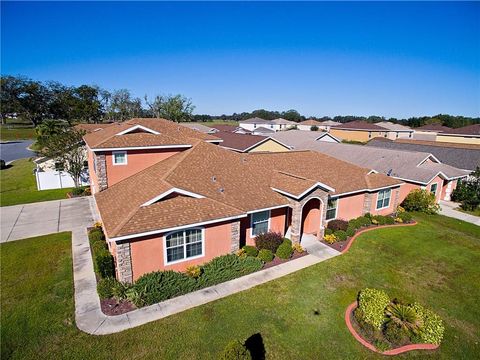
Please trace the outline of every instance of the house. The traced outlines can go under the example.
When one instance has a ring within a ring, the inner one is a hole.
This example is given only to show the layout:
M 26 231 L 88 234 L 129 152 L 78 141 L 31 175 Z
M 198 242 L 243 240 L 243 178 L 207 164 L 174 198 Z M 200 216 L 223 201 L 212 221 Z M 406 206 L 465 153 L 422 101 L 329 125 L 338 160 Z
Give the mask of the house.
M 317 151 L 329 155 L 358 166 L 364 167 L 400 180 L 405 183 L 399 194 L 399 202 L 401 203 L 411 190 L 423 188 L 435 193 L 437 202 L 440 200 L 450 200 L 451 193 L 456 188 L 458 179 L 466 178 L 469 172 L 442 163 L 433 155 L 429 153 L 394 150 L 384 148 L 380 149 L 372 146 L 364 146 L 310 141 L 302 144 L 302 148 Z
M 260 126 L 251 131 L 253 135 L 268 136 L 273 135 L 275 132 L 275 130 L 262 126 Z
M 271 120 L 274 125 L 274 130 L 276 131 L 280 131 L 289 129 L 294 127 L 298 124 L 296 122 L 287 120 L 282 118 L 278 118 L 278 119 Z
M 330 132 L 333 136 L 341 138 L 350 141 L 367 142 L 369 139 L 377 137 L 389 137 L 390 130 L 372 123 L 369 123 L 365 121 L 352 121 L 347 123 L 330 128 Z
M 381 148 L 410 151 L 415 151 L 429 153 L 433 155 L 443 163 L 461 169 L 469 171 L 474 171 L 476 167 L 480 167 L 480 145 L 453 143 L 430 141 L 400 139 L 393 141 L 381 138 L 376 138 L 369 141 L 366 145 Z
M 312 126 L 317 126 L 317 127 L 320 131 L 322 124 L 322 122 L 313 119 L 309 119 L 298 123 L 297 125 L 297 129 L 299 130 L 306 131 L 310 131 Z
M 315 234 L 319 239 L 322 235 L 327 221 L 337 218 L 352 219 L 368 212 L 375 214 L 389 214 L 395 211 L 403 182 L 393 178 L 314 151 L 294 151 L 274 153 L 237 153 L 201 140 L 193 143 L 187 148 L 159 161 L 95 194 L 95 198 L 110 250 L 115 257 L 118 280 L 130 282 L 149 272 L 160 270 L 184 271 L 188 266 L 202 264 L 217 256 L 237 251 L 242 245 L 254 243 L 255 236 L 269 230 L 279 232 L 295 242 L 301 242 L 302 234 Z M 164 128 L 164 136 L 171 136 L 170 132 Z M 167 127 L 171 131 L 176 131 L 175 127 Z
M 75 186 L 75 182 L 72 176 L 68 172 L 64 171 L 62 164 L 55 161 L 56 160 L 45 157 L 40 157 L 33 160 L 36 165 L 35 172 L 36 183 L 37 185 L 37 190 L 45 190 L 67 188 L 71 188 Z M 86 186 L 90 185 L 88 166 L 88 162 L 84 162 L 84 168 L 79 179 L 79 186 Z
M 114 184 L 121 181 L 138 172 L 160 161 L 192 147 L 195 143 L 202 141 L 219 144 L 222 140 L 212 135 L 200 132 L 167 120 L 147 118 L 149 119 L 133 119 L 125 122 L 110 124 L 92 131 L 83 136 L 87 149 L 88 164 L 92 193 L 101 191 Z
M 239 152 L 276 152 L 289 151 L 291 148 L 274 138 L 254 135 L 234 133 L 230 132 L 218 132 L 214 135 L 224 141 L 220 145 L 220 146 L 227 149 Z
M 241 120 L 239 123 L 239 127 L 253 132 L 255 130 L 259 127 L 261 127 L 269 129 L 275 131 L 275 125 L 271 120 L 267 120 L 256 117 L 252 118 L 250 118 L 245 120 Z
M 400 138 L 412 138 L 413 136 L 414 130 L 407 126 L 387 121 L 382 121 L 374 124 L 388 130 L 387 138 L 393 140 Z
M 437 142 L 458 143 L 467 144 L 471 144 L 480 145 L 480 124 L 474 124 L 468 126 L 452 129 L 446 130 L 437 134 L 436 139 Z
M 429 124 L 418 127 L 414 129 L 415 131 L 413 138 L 417 140 L 434 141 L 436 141 L 437 135 L 438 133 L 442 133 L 442 132 L 451 130 L 451 128 L 442 125 L 437 123 L 433 123 L 435 124 Z
M 206 126 L 200 123 L 182 123 L 184 122 L 178 124 L 200 132 L 207 134 L 213 134 L 217 131 L 211 127 Z
M 293 149 L 303 149 L 302 145 L 307 142 L 313 142 L 317 141 L 338 143 L 342 141 L 327 132 L 314 131 L 290 130 L 286 131 L 278 132 L 271 136 L 274 139 L 279 141 Z
M 228 132 L 244 134 L 251 134 L 251 131 L 244 129 L 238 126 L 231 125 L 225 124 L 214 124 L 216 125 L 212 125 L 212 127 L 215 131 L 216 132 L 220 131 L 224 132 Z

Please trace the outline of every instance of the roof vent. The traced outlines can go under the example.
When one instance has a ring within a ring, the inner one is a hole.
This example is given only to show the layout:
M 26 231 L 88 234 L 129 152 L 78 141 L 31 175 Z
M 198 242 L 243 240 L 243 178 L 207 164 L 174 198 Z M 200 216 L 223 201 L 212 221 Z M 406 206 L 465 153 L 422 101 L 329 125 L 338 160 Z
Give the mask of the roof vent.
M 393 171 L 393 169 L 390 169 L 389 171 L 388 169 L 387 176 L 391 176 L 391 175 Z
M 216 176 L 212 176 L 211 180 L 212 178 L 212 182 L 216 182 L 217 178 L 216 180 Z
M 220 193 L 224 193 L 224 188 L 220 188 L 219 191 Z

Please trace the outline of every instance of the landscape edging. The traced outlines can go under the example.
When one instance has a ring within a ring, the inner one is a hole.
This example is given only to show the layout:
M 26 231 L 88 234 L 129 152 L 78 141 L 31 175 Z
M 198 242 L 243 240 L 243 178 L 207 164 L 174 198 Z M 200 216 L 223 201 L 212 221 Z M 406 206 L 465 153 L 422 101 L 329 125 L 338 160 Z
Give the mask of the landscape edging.
M 402 224 L 385 225 L 375 226 L 370 226 L 359 231 L 354 234 L 354 235 L 348 243 L 346 247 L 341 251 L 342 254 L 346 253 L 350 248 L 351 246 L 358 236 L 366 232 L 373 230 L 375 230 L 384 228 L 395 227 L 414 226 L 418 224 L 418 222 L 414 221 L 412 223 Z
M 389 356 L 396 355 L 407 352 L 415 350 L 434 350 L 438 349 L 439 345 L 431 344 L 413 344 L 407 345 L 393 349 L 382 352 L 378 350 L 370 343 L 361 337 L 358 333 L 353 327 L 351 321 L 351 315 L 358 304 L 357 301 L 355 301 L 347 307 L 345 314 L 345 321 L 348 329 L 355 339 L 370 350 L 380 354 Z

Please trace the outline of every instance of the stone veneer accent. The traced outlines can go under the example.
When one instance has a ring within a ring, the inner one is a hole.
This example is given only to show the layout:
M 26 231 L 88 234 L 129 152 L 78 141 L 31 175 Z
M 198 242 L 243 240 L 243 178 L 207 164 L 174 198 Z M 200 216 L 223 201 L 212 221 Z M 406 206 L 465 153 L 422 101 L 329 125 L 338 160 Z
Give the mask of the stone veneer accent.
M 302 208 L 310 199 L 315 198 L 320 198 L 323 203 L 319 205 L 324 207 L 321 212 L 322 216 L 321 222 L 320 231 L 317 235 L 317 238 L 322 238 L 323 236 L 324 229 L 326 225 L 326 207 L 328 200 L 328 193 L 318 188 L 298 201 L 291 199 L 292 216 L 291 231 L 291 239 L 293 243 L 299 243 L 301 239 L 302 216 Z
M 239 249 L 240 243 L 240 220 L 231 223 L 231 253 L 235 253 Z
M 98 180 L 99 191 L 105 190 L 108 186 L 107 178 L 106 163 L 106 158 L 105 154 L 98 154 L 98 155 L 94 153 L 95 158 L 96 162 L 96 173 Z
M 395 188 L 397 189 L 392 189 L 392 192 L 394 192 L 394 197 L 393 208 L 395 212 L 399 203 L 399 198 L 400 188 Z
M 116 251 L 117 273 L 119 278 L 118 280 L 122 282 L 128 283 L 132 283 L 133 279 L 131 259 L 131 250 L 129 241 L 124 243 L 116 243 Z

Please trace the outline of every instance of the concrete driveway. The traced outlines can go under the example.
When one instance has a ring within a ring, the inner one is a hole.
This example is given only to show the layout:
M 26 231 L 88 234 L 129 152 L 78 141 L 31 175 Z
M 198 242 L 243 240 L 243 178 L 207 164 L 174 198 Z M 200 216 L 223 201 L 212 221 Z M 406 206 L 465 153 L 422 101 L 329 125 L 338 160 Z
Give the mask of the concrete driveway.
M 6 242 L 36 236 L 45 235 L 58 232 L 67 231 L 80 227 L 85 228 L 91 226 L 95 220 L 93 200 L 90 196 L 78 198 L 52 201 L 4 207 L 0 207 L 1 228 L 1 237 L 0 242 Z

